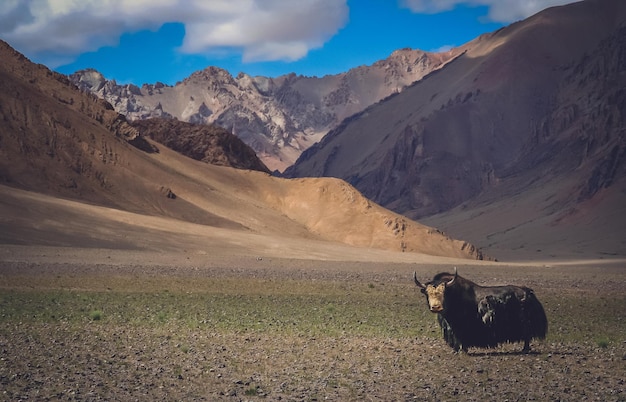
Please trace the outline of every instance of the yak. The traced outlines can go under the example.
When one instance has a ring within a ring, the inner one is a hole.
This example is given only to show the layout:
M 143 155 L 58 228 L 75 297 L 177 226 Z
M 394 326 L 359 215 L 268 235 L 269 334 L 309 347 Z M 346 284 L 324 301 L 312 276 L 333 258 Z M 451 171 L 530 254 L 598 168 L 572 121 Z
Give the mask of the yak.
M 419 282 L 415 271 L 413 278 L 415 283 L 426 297 L 430 311 L 436 313 L 446 343 L 456 352 L 467 352 L 469 347 L 482 347 L 493 348 L 500 344 L 510 342 L 524 342 L 523 353 L 529 353 L 531 339 L 544 339 L 548 329 L 548 321 L 542 305 L 530 288 L 510 285 L 502 286 L 481 286 L 459 275 L 455 266 L 455 274 L 445 272 L 437 274 L 432 280 L 424 285 Z

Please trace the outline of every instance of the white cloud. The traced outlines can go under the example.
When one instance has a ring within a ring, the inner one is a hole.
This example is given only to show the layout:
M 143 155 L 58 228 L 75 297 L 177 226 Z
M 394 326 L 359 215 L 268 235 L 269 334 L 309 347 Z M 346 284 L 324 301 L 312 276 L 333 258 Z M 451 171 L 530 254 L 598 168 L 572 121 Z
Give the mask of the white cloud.
M 489 10 L 488 17 L 490 21 L 506 23 L 512 22 L 526 18 L 546 8 L 575 2 L 581 0 L 399 0 L 402 7 L 408 8 L 416 13 L 422 13 L 433 14 L 454 9 L 458 5 L 464 4 L 470 6 L 487 6 Z
M 303 0 L 293 1 L 272 0 L 268 1 L 248 1 L 245 9 L 241 8 L 229 18 L 222 20 L 209 22 L 199 21 L 187 25 L 187 33 L 181 51 L 193 53 L 217 47 L 234 47 L 243 49 L 243 57 L 245 61 L 277 60 L 296 60 L 306 55 L 308 50 L 320 47 L 342 27 L 346 24 L 348 17 L 348 10 L 345 0 Z
M 293 1 L 271 0 L 33 0 L 1 0 L 0 5 L 0 37 L 30 57 L 45 53 L 60 57 L 74 57 L 81 53 L 96 50 L 103 46 L 117 44 L 122 33 L 148 29 L 157 29 L 166 22 L 179 22 L 184 24 L 186 32 L 181 51 L 187 53 L 205 53 L 217 49 L 234 49 L 242 52 L 244 60 L 296 60 L 306 55 L 310 50 L 321 46 L 346 24 L 348 19 L 348 8 L 345 0 L 303 0 Z
M 444 53 L 449 51 L 453 49 L 456 46 L 450 45 L 444 45 L 434 49 L 429 50 L 430 52 L 437 53 Z

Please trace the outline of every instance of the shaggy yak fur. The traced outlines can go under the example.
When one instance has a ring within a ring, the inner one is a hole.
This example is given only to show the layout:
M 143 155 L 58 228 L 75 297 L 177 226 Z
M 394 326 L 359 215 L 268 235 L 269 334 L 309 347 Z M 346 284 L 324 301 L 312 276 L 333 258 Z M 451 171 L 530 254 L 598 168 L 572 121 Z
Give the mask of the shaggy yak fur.
M 481 286 L 458 275 L 455 268 L 455 274 L 445 273 L 437 274 L 432 281 L 422 285 L 414 272 L 414 282 L 426 296 L 430 311 L 437 314 L 444 338 L 448 345 L 456 351 L 466 351 L 470 347 L 493 347 L 506 342 L 524 342 L 523 352 L 529 352 L 531 339 L 545 339 L 548 327 L 548 322 L 542 305 L 531 288 L 508 285 L 504 286 Z

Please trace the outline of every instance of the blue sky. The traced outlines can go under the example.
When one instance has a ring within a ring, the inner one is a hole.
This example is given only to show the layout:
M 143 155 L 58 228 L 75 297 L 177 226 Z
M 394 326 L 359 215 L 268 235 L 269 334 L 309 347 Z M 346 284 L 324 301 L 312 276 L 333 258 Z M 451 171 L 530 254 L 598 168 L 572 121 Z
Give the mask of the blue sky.
M 172 85 L 199 70 L 211 65 L 223 68 L 235 75 L 240 72 L 274 77 L 292 72 L 309 76 L 320 76 L 339 73 L 360 65 L 369 65 L 390 55 L 394 50 L 406 47 L 428 51 L 435 51 L 461 45 L 486 32 L 490 32 L 549 7 L 572 2 L 572 0 L 105 0 L 1 0 L 0 5 L 0 37 L 32 60 L 65 74 L 86 68 L 95 68 L 108 78 L 123 83 L 137 84 L 161 82 Z

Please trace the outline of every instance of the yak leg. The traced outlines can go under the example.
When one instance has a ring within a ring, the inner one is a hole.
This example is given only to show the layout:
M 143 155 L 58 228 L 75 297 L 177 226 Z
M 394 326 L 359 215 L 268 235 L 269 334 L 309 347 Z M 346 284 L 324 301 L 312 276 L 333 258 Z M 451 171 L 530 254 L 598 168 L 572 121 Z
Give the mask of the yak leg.
M 454 353 L 467 353 L 468 351 L 468 347 L 460 343 L 458 343 L 453 346 Z
M 522 353 L 530 353 L 531 348 L 530 347 L 530 341 L 532 338 L 531 329 L 530 331 L 531 326 L 531 322 L 528 316 L 528 314 L 525 310 L 525 294 L 520 307 L 520 316 L 522 317 L 522 321 L 524 337 L 524 345 Z

